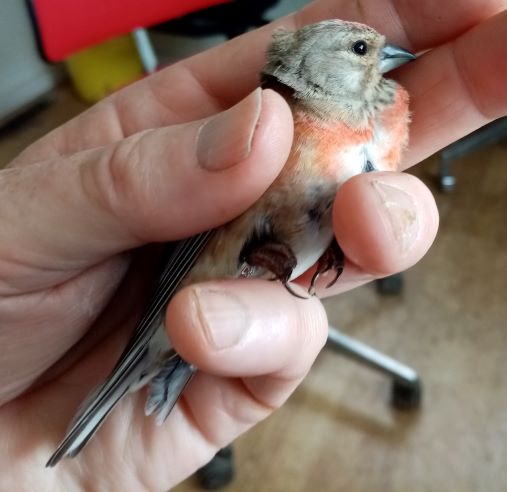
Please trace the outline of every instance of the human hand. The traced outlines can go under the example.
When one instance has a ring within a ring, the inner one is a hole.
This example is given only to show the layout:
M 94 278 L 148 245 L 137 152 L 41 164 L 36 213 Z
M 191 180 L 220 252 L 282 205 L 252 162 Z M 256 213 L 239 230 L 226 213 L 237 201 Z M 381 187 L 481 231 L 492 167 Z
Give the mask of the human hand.
M 3 437 L 3 463 L 9 465 L 9 474 L 0 479 L 18 490 L 28 489 L 36 479 L 38 490 L 98 488 L 165 490 L 209 459 L 215 451 L 280 405 L 305 374 L 325 340 L 327 324 L 318 300 L 298 301 L 273 284 L 216 282 L 225 294 L 226 306 L 210 305 L 206 312 L 211 321 L 206 327 L 187 317 L 194 293 L 209 289 L 208 285 L 182 291 L 169 308 L 167 322 L 177 349 L 202 370 L 189 388 L 182 403 L 160 430 L 141 415 L 144 395 L 127 398 L 80 457 L 48 472 L 42 468 L 78 403 L 110 369 L 132 324 L 128 322 L 138 309 L 139 277 L 126 282 L 112 302 L 111 297 L 135 255 L 124 252 L 149 242 L 175 239 L 215 226 L 240 213 L 258 197 L 280 170 L 290 144 L 291 120 L 283 101 L 271 92 L 263 95 L 261 116 L 249 156 L 237 165 L 217 173 L 196 166 L 195 133 L 200 124 L 192 121 L 209 116 L 239 100 L 255 86 L 269 32 L 266 28 L 170 68 L 118 93 L 30 147 L 0 177 L 0 195 L 10 207 L 0 213 L 3 234 L 0 245 L 2 292 L 0 307 L 4 353 L 0 371 L 4 401 L 12 401 L 0 409 L 0 427 Z M 378 223 L 389 223 L 386 204 L 363 208 L 360 226 L 337 216 L 340 241 L 348 244 L 347 252 L 358 251 L 340 283 L 343 289 L 364 281 L 365 276 L 393 273 L 414 263 L 431 243 L 436 225 L 434 206 L 425 188 L 409 176 L 389 175 L 383 178 L 413 199 L 407 204 L 419 221 L 419 233 L 403 258 L 395 254 L 398 241 L 389 229 L 378 228 Z M 414 121 L 408 165 L 483 122 L 461 91 L 458 77 L 452 90 L 466 119 L 444 111 L 443 86 L 435 86 L 429 75 L 445 73 L 451 51 L 445 44 L 399 74 L 413 95 Z M 417 48 L 440 43 L 500 8 L 499 2 L 470 2 L 447 8 L 453 13 L 445 28 L 417 42 Z M 336 202 L 355 209 L 372 197 L 367 177 L 357 177 L 340 190 Z M 501 66 L 496 61 L 497 79 L 481 86 L 475 97 L 490 112 L 496 96 L 499 111 L 506 111 L 500 90 Z M 501 36 L 502 16 L 457 39 L 456 43 L 466 47 L 472 36 Z M 90 333 L 87 343 L 52 372 L 41 375 L 86 332 Z M 242 123 L 229 124 L 240 133 L 254 120 L 251 102 L 240 109 Z M 306 21 L 319 20 L 328 2 L 318 2 L 297 17 Z M 422 110 L 429 106 L 437 110 L 450 135 L 446 137 L 431 115 Z M 368 21 L 402 45 L 391 24 L 381 24 Z M 233 336 L 220 313 L 228 312 L 241 332 Z M 466 68 L 474 75 L 489 52 Z M 432 68 L 421 81 L 416 76 L 420 64 Z M 325 14 L 348 18 L 344 9 Z M 199 189 L 199 204 L 190 198 Z M 382 14 L 374 4 L 369 12 Z M 244 71 L 229 68 L 242 66 Z

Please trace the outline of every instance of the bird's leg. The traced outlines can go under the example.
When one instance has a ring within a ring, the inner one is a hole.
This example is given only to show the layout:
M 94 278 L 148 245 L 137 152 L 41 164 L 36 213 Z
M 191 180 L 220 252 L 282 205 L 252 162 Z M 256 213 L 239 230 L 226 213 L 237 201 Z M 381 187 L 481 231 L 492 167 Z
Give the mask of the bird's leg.
M 315 285 L 319 277 L 326 272 L 333 270 L 335 274 L 334 278 L 325 286 L 328 288 L 335 284 L 342 272 L 343 273 L 345 257 L 343 252 L 335 238 L 333 240 L 324 253 L 319 259 L 317 265 L 317 269 L 312 277 L 308 291 L 310 295 L 315 295 Z
M 270 241 L 252 248 L 243 259 L 247 266 L 242 270 L 246 272 L 249 268 L 262 268 L 274 274 L 274 280 L 280 280 L 287 290 L 296 297 L 305 299 L 306 298 L 298 294 L 291 289 L 288 283 L 293 271 L 297 264 L 297 259 L 291 248 L 287 245 L 280 242 Z M 242 276 L 249 276 L 246 273 Z

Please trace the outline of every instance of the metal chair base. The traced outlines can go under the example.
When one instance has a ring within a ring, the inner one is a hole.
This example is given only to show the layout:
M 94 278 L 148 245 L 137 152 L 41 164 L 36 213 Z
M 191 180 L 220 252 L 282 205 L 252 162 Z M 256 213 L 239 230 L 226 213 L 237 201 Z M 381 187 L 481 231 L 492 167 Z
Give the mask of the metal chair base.
M 419 375 L 411 368 L 379 352 L 365 344 L 344 334 L 335 328 L 330 326 L 328 337 L 328 346 L 339 353 L 357 361 L 358 362 L 391 377 L 392 381 L 391 403 L 396 408 L 404 410 L 408 410 L 417 408 L 421 405 L 422 397 L 422 384 Z

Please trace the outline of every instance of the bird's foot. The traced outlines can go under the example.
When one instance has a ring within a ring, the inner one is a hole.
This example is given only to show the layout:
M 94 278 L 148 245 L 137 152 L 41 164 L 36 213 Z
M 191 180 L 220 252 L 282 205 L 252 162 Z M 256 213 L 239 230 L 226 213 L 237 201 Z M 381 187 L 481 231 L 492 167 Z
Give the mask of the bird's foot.
M 316 291 L 316 283 L 321 275 L 332 270 L 336 273 L 331 281 L 325 286 L 328 288 L 335 284 L 343 271 L 344 267 L 345 257 L 342 250 L 334 238 L 332 242 L 324 253 L 319 259 L 315 273 L 312 277 L 308 291 L 310 295 L 315 295 Z
M 289 280 L 297 264 L 297 259 L 294 253 L 290 247 L 283 243 L 274 241 L 265 243 L 252 249 L 248 253 L 243 259 L 245 263 L 243 267 L 241 276 L 250 276 L 244 274 L 253 269 L 261 268 L 274 274 L 273 280 L 279 280 L 290 293 L 296 297 L 304 299 L 306 298 L 296 293 L 289 285 Z

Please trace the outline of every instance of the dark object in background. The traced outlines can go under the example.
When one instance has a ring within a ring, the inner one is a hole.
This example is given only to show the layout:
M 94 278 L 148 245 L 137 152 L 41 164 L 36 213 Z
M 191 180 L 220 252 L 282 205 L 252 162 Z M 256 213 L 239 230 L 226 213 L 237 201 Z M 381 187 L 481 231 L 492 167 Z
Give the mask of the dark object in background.
M 208 36 L 216 34 L 225 34 L 229 39 L 242 34 L 248 30 L 262 26 L 270 21 L 264 17 L 266 11 L 270 8 L 278 4 L 279 0 L 233 0 L 231 2 L 207 8 L 191 14 L 158 25 L 153 28 L 155 30 L 178 35 L 195 37 Z
M 214 490 L 222 488 L 231 482 L 234 477 L 234 457 L 232 445 L 222 448 L 208 464 L 198 470 L 197 477 L 202 487 L 207 490 Z
M 403 287 L 403 277 L 401 273 L 398 273 L 393 275 L 376 280 L 376 284 L 377 290 L 380 294 L 387 295 L 397 295 L 402 293 Z

